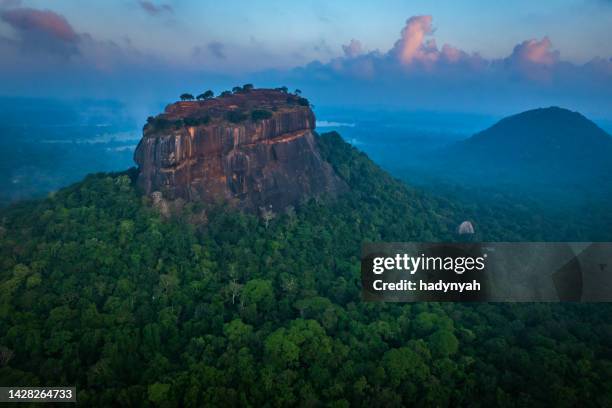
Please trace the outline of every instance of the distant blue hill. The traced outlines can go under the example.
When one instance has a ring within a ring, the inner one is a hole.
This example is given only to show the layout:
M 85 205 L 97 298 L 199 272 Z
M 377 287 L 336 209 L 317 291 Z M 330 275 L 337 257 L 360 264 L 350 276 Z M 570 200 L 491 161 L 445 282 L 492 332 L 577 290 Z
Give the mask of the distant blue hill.
M 611 189 L 612 163 L 612 137 L 594 123 L 579 113 L 557 107 L 551 107 L 531 110 L 505 118 L 485 130 L 478 133 L 439 152 L 430 161 L 432 168 L 442 171 L 449 177 L 468 181 L 472 184 L 514 184 L 555 188 L 571 185 L 589 189 L 598 188 Z

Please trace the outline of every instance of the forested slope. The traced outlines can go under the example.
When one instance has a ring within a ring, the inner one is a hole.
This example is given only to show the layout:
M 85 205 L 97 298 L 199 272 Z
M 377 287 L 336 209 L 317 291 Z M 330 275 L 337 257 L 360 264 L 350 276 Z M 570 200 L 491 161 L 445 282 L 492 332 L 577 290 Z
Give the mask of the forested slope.
M 551 405 L 612 405 L 612 306 L 605 304 L 397 304 L 365 303 L 360 300 L 359 255 L 361 241 L 452 240 L 455 226 L 462 220 L 463 210 L 450 202 L 434 199 L 395 180 L 332 132 L 317 139 L 323 153 L 352 191 L 332 202 L 324 200 L 304 202 L 266 222 L 219 205 L 203 208 L 190 203 L 179 216 L 164 220 L 134 186 L 135 173 L 93 175 L 47 199 L 21 204 L 1 211 L 0 246 L 0 384 L 5 385 L 77 385 L 79 402 L 85 405 L 230 406 L 330 405 L 335 406 L 463 405 L 478 406 Z M 539 227 L 528 218 L 517 220 L 507 232 L 512 238 L 530 240 L 526 233 Z M 481 239 L 506 240 L 497 226 L 481 225 Z

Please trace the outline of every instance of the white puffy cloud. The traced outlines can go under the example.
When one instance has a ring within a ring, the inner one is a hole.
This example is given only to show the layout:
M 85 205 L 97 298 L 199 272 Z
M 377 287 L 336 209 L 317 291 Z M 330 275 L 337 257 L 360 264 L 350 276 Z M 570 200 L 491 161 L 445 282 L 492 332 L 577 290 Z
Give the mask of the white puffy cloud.
M 415 61 L 427 62 L 438 59 L 437 48 L 435 42 L 436 41 L 432 39 L 425 41 L 426 36 L 433 34 L 432 21 L 432 16 L 426 15 L 414 16 L 409 18 L 401 32 L 401 38 L 396 42 L 392 51 L 403 64 L 409 64 Z
M 552 43 L 548 37 L 544 37 L 542 40 L 532 39 L 527 40 L 515 46 L 515 47 L 509 59 L 514 60 L 520 63 L 524 63 L 540 65 L 553 65 L 559 61 L 559 52 L 552 49 Z
M 285 81 L 296 81 L 302 90 L 319 95 L 326 103 L 383 104 L 413 109 L 430 109 L 475 110 L 492 112 L 523 109 L 546 105 L 557 105 L 604 114 L 612 111 L 612 58 L 596 58 L 585 64 L 577 64 L 563 60 L 548 37 L 520 42 L 505 58 L 487 59 L 449 44 L 438 46 L 433 36 L 435 32 L 431 15 L 409 17 L 400 33 L 399 38 L 389 50 L 365 52 L 355 43 L 343 46 L 343 56 L 333 59 L 328 63 L 313 62 L 282 76 Z

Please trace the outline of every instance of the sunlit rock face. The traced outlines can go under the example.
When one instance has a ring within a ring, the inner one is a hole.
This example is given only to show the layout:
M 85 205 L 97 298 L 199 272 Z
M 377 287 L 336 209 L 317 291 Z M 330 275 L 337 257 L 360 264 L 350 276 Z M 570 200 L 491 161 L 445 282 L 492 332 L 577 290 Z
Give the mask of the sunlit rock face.
M 256 210 L 262 207 L 278 210 L 299 203 L 302 199 L 320 195 L 335 196 L 348 187 L 337 176 L 331 166 L 320 155 L 313 132 L 315 124 L 314 114 L 302 98 L 279 91 L 260 89 L 202 101 L 179 102 L 168 106 L 163 114 L 149 120 L 135 154 L 135 160 L 139 167 L 139 183 L 148 195 L 158 190 L 168 199 L 202 200 L 212 202 L 224 201 L 243 209 Z

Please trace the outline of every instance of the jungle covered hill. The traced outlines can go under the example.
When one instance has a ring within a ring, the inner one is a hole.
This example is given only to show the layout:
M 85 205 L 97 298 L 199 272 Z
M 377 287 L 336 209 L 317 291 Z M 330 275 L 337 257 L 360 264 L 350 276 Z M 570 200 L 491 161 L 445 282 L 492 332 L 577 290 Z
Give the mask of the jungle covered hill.
M 1 210 L 0 249 L 0 384 L 76 385 L 79 402 L 86 406 L 383 406 L 607 406 L 612 404 L 612 307 L 608 304 L 501 304 L 418 303 L 404 304 L 365 303 L 360 298 L 359 252 L 362 241 L 439 241 L 456 239 L 455 226 L 471 215 L 460 203 L 430 195 L 394 179 L 334 132 L 316 138 L 322 154 L 350 189 L 335 200 L 308 200 L 275 215 L 267 221 L 221 205 L 190 203 L 179 213 L 164 218 L 135 186 L 136 172 L 97 174 L 41 200 L 20 203 Z M 508 206 L 475 220 L 479 240 L 536 240 L 562 234 L 558 240 L 578 239 L 589 231 L 566 229 L 562 231 L 544 217 Z

